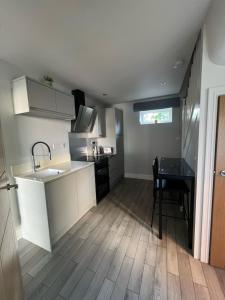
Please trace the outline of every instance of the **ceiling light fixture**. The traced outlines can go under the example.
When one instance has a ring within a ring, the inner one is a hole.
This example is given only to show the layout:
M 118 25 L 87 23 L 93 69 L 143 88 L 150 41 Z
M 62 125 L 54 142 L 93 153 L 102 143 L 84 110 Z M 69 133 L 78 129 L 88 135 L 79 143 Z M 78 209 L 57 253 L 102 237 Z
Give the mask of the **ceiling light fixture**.
M 102 93 L 102 96 L 107 96 L 109 94 L 105 93 Z
M 167 84 L 167 82 L 165 81 L 163 81 L 161 82 L 160 83 L 161 86 L 166 86 Z
M 184 66 L 185 62 L 185 60 L 183 59 L 179 59 L 181 60 L 178 60 L 174 63 L 173 68 L 173 69 L 177 69 Z

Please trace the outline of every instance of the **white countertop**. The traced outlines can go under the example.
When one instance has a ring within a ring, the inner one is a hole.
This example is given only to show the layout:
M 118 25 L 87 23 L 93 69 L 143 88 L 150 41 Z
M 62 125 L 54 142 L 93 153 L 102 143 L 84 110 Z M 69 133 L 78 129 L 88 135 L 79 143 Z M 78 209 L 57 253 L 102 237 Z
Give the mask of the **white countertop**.
M 69 162 L 62 163 L 55 165 L 50 166 L 47 168 L 40 169 L 36 172 L 30 172 L 17 175 L 15 178 L 20 178 L 28 180 L 37 181 L 37 182 L 46 183 L 60 178 L 67 175 L 85 168 L 95 164 L 93 162 L 73 161 L 67 161 Z M 41 176 L 37 174 L 40 172 L 49 170 L 59 170 L 60 172 L 61 173 L 47 176 Z

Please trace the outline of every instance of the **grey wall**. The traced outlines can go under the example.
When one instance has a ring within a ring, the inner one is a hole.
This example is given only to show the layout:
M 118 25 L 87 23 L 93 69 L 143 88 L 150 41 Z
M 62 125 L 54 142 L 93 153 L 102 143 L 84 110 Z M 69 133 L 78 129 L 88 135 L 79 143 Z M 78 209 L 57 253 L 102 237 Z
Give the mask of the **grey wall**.
M 173 157 L 180 157 L 181 153 L 181 108 L 173 108 L 173 123 L 163 124 L 139 125 L 139 112 L 133 112 L 133 103 L 124 103 L 124 104 L 115 105 L 124 111 L 124 127 L 125 159 L 125 173 L 127 177 L 150 179 L 152 178 L 152 162 L 155 156 L 162 157 L 160 156 Z

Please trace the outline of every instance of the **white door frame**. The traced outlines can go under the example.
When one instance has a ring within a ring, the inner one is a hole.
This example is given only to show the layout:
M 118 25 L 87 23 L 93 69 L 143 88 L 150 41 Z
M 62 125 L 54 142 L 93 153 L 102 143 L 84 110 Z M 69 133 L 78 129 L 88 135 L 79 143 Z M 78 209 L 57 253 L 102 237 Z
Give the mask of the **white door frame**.
M 225 95 L 225 86 L 218 86 L 220 87 L 208 88 L 208 102 L 206 106 L 207 108 L 207 118 L 205 146 L 205 162 L 203 186 L 202 203 L 202 226 L 201 235 L 200 260 L 203 262 L 208 263 L 209 261 L 210 243 L 211 235 L 211 228 L 212 206 L 213 194 L 214 172 L 215 149 L 216 139 L 217 120 L 217 116 L 218 100 L 220 95 Z

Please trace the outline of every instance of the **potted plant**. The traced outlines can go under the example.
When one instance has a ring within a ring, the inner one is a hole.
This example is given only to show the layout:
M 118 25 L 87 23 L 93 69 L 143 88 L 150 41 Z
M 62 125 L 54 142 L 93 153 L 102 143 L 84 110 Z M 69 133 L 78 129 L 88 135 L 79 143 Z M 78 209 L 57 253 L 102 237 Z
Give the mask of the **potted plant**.
M 48 86 L 51 87 L 53 86 L 53 84 L 54 81 L 50 76 L 47 75 L 43 76 L 42 82 Z

